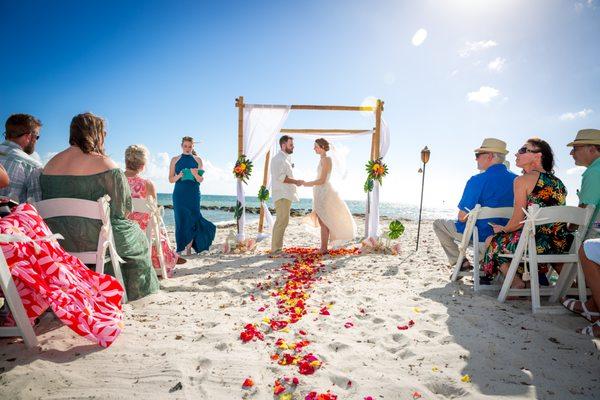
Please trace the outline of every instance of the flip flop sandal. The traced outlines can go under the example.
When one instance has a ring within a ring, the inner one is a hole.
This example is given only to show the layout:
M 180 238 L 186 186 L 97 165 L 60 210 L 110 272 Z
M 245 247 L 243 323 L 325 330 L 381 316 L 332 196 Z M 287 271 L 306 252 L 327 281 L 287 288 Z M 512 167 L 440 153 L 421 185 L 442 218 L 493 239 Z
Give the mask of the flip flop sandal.
M 574 313 L 581 316 L 591 322 L 591 317 L 600 317 L 600 312 L 592 312 L 588 310 L 584 303 L 580 302 L 581 301 L 571 298 L 567 298 L 562 303 L 565 308 Z M 575 306 L 577 302 L 581 303 L 581 307 L 584 311 L 582 313 L 575 311 Z
M 586 306 L 585 303 L 582 303 L 582 306 L 583 312 L 581 315 L 589 321 L 592 322 L 592 317 L 599 318 L 600 318 L 600 312 L 597 312 L 589 311 Z
M 580 330 L 579 333 L 580 333 L 587 336 L 596 337 L 600 337 L 600 336 L 596 336 L 594 333 L 594 328 L 600 328 L 600 320 L 593 323 Z

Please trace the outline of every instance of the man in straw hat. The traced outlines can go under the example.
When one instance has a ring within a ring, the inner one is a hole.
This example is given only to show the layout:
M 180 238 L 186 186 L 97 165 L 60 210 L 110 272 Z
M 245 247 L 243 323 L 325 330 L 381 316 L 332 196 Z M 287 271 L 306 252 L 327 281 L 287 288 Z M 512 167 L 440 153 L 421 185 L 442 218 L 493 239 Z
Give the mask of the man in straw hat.
M 454 265 L 457 261 L 459 254 L 459 249 L 456 242 L 462 239 L 468 212 L 478 204 L 484 207 L 512 207 L 514 198 L 513 189 L 513 182 L 516 177 L 514 173 L 510 172 L 505 164 L 505 157 L 508 152 L 504 141 L 493 138 L 486 138 L 480 147 L 474 150 L 478 170 L 483 172 L 471 177 L 466 184 L 462 197 L 458 205 L 458 220 L 436 220 L 433 224 L 433 228 L 448 258 L 450 265 Z M 477 225 L 479 232 L 479 239 L 482 243 L 489 236 L 494 233 L 488 222 L 504 224 L 508 221 L 501 219 L 477 220 Z M 471 268 L 469 261 L 465 258 L 461 270 L 467 270 Z
M 585 129 L 578 132 L 574 141 L 570 142 L 567 146 L 573 147 L 570 153 L 574 159 L 576 165 L 587 167 L 582 176 L 581 188 L 578 192 L 580 207 L 584 207 L 588 205 L 595 205 L 596 208 L 587 235 L 588 239 L 584 243 L 579 250 L 579 255 L 587 286 L 591 289 L 592 295 L 585 304 L 576 299 L 562 299 L 563 306 L 585 318 L 592 323 L 579 332 L 591 336 L 600 337 L 600 226 L 598 226 L 598 220 L 600 205 L 600 130 L 592 129 Z
M 595 205 L 596 209 L 591 221 L 596 221 L 599 214 L 598 211 L 600 207 L 600 130 L 594 129 L 583 129 L 578 132 L 574 141 L 566 145 L 573 148 L 570 153 L 574 160 L 576 165 L 586 167 L 586 169 L 582 176 L 581 188 L 578 192 L 580 206 L 584 207 L 587 205 Z M 595 230 L 591 229 L 588 232 L 588 236 L 595 234 Z

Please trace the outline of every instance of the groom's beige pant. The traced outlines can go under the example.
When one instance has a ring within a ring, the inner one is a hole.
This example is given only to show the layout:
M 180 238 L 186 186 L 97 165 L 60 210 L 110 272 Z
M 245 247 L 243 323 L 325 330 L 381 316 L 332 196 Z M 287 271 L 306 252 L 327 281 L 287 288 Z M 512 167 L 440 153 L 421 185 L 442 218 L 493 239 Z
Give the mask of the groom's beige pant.
M 292 202 L 287 199 L 280 199 L 275 202 L 276 220 L 274 224 L 272 233 L 271 250 L 273 252 L 281 250 L 283 246 L 283 237 L 287 226 L 289 222 L 290 213 L 291 207 Z

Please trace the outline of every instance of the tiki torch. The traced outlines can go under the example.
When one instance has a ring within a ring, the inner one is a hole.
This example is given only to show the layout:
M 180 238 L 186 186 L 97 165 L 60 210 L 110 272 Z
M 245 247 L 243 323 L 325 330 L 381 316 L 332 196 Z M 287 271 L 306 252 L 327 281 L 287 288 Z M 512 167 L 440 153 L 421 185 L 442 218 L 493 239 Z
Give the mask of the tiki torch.
M 422 211 L 423 197 L 424 187 L 425 175 L 426 165 L 430 158 L 430 151 L 427 146 L 421 151 L 421 158 L 423 165 L 419 172 L 423 173 L 422 174 L 422 180 L 421 193 L 419 213 L 418 224 L 417 236 L 416 243 L 416 251 L 418 251 L 420 231 L 421 219 Z

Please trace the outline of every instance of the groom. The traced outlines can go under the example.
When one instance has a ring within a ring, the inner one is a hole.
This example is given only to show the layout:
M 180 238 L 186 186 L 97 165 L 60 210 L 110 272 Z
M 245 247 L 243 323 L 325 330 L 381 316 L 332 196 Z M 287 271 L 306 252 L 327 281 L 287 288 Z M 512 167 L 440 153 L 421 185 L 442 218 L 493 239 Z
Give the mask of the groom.
M 305 181 L 294 179 L 292 169 L 294 165 L 291 161 L 291 155 L 294 149 L 294 143 L 292 137 L 285 135 L 279 139 L 280 151 L 272 159 L 270 167 L 271 171 L 272 193 L 272 197 L 275 205 L 276 219 L 273 228 L 271 246 L 271 253 L 281 252 L 283 245 L 283 238 L 289 219 L 292 202 L 299 200 L 296 190 L 296 186 L 302 185 Z

